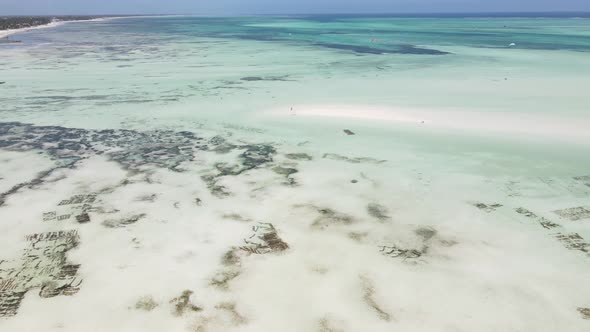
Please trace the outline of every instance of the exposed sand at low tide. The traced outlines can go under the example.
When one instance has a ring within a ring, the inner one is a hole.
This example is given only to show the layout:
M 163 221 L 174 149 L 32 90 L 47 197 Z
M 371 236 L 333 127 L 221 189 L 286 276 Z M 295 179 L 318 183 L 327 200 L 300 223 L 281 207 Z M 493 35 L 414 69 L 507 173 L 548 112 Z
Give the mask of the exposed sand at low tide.
M 590 142 L 590 119 L 586 117 L 562 116 L 543 114 L 519 113 L 503 111 L 496 112 L 446 109 L 419 109 L 362 105 L 347 106 L 343 105 L 294 105 L 268 111 L 264 113 L 274 116 L 292 116 L 340 119 L 344 120 L 380 123 L 396 123 L 404 125 L 418 125 L 432 128 L 494 134 L 507 134 L 520 135 L 581 143 Z
M 55 21 L 45 25 L 41 25 L 37 26 L 18 29 L 0 30 L 0 38 L 6 38 L 14 34 L 19 33 L 25 32 L 33 30 L 51 28 L 59 26 L 67 23 L 76 22 L 96 22 L 115 19 L 120 18 L 125 18 L 123 17 L 108 17 L 104 18 L 98 18 L 87 20 L 83 20 L 61 21 Z

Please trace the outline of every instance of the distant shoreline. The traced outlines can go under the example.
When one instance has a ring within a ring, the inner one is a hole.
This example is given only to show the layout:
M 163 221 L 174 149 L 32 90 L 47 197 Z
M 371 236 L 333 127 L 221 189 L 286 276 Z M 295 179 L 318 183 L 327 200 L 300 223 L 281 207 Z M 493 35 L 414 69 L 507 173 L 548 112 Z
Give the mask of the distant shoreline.
M 560 11 L 562 12 L 487 12 L 477 13 L 475 12 L 455 13 L 448 12 L 438 13 L 324 13 L 258 14 L 246 14 L 221 16 L 212 14 L 165 14 L 143 15 L 131 15 L 113 16 L 107 15 L 101 16 L 87 15 L 89 16 L 82 15 L 76 16 L 72 15 L 62 16 L 41 15 L 35 16 L 0 16 L 0 39 L 6 39 L 11 35 L 32 30 L 55 27 L 70 22 L 88 22 L 127 18 L 178 17 L 256 17 L 301 18 L 309 17 L 324 18 L 340 17 L 341 18 L 387 18 L 430 19 L 434 18 L 445 19 L 459 18 L 470 19 L 497 19 L 501 18 L 508 19 L 526 18 L 533 19 L 590 19 L 590 12 Z M 5 22 L 10 20 L 15 22 Z
M 25 22 L 25 20 L 31 21 L 31 17 L 22 17 L 23 23 L 18 22 L 19 17 L 13 17 L 14 22 L 13 25 L 7 25 L 0 27 L 0 39 L 5 39 L 14 34 L 33 30 L 50 28 L 73 22 L 93 22 L 124 18 L 133 17 L 136 16 L 103 16 L 105 17 L 88 16 L 88 18 L 84 18 L 83 16 L 73 17 L 70 19 L 67 17 L 54 16 L 56 17 L 44 17 L 45 19 L 50 18 L 49 22 L 35 25 L 24 26 L 27 24 L 31 24 L 29 22 Z M 36 22 L 43 22 L 41 21 L 33 21 L 32 25 Z M 23 25 L 22 27 L 19 27 L 19 23 Z

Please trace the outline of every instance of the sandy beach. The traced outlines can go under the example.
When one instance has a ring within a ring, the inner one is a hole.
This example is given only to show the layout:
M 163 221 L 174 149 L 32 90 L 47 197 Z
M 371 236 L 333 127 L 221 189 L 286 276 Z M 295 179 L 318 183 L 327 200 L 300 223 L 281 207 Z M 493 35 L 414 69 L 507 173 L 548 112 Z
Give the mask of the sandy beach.
M 46 25 L 42 25 L 33 27 L 17 29 L 13 29 L 5 30 L 0 31 L 0 38 L 5 38 L 9 36 L 17 33 L 29 31 L 54 27 L 58 26 L 67 22 L 53 22 L 51 23 Z
M 514 135 L 516 137 L 544 138 L 573 143 L 590 144 L 590 118 L 583 116 L 560 116 L 552 114 L 523 114 L 505 111 L 491 112 L 480 112 L 472 110 L 436 109 L 414 109 L 405 107 L 382 107 L 357 105 L 286 105 L 282 107 L 262 112 L 262 114 L 278 117 L 296 117 L 334 119 L 348 121 L 353 124 L 359 121 L 369 124 L 380 124 L 387 123 L 398 124 L 415 127 L 442 129 L 484 134 Z
M 78 22 L 97 22 L 115 19 L 120 18 L 126 18 L 122 16 L 123 17 L 110 17 L 98 18 L 87 20 L 83 20 L 61 21 L 55 21 L 45 25 L 41 25 L 37 26 L 18 29 L 0 30 L 0 38 L 6 38 L 14 34 L 24 32 L 41 29 L 45 29 L 59 26 L 67 23 Z

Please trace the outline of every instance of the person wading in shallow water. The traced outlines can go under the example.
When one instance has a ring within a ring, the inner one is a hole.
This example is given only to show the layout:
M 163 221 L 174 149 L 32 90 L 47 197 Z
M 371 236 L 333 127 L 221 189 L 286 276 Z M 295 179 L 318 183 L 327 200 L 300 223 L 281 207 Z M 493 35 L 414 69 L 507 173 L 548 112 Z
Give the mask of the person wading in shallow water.
M 290 110 L 291 115 L 295 115 L 295 113 L 293 107 L 291 107 Z

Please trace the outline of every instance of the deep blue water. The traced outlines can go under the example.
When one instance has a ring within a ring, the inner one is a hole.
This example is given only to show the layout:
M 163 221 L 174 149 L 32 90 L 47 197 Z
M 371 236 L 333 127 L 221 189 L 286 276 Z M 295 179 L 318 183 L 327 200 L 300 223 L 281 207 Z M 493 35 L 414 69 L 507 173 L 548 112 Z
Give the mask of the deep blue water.
M 120 19 L 102 23 L 99 27 L 82 23 L 73 23 L 54 29 L 54 33 L 49 32 L 20 35 L 19 39 L 26 43 L 50 42 L 55 43 L 112 43 L 131 35 L 142 35 L 141 41 L 146 43 L 177 42 L 190 42 L 191 37 L 237 40 L 246 40 L 317 47 L 363 55 L 400 54 L 440 56 L 449 55 L 446 46 L 462 46 L 482 48 L 513 48 L 539 50 L 559 50 L 590 51 L 590 13 L 546 13 L 541 15 L 547 18 L 538 18 L 538 13 L 486 14 L 421 14 L 419 18 L 409 14 L 389 15 L 309 15 L 238 17 L 157 17 Z M 587 17 L 575 19 L 570 16 Z

